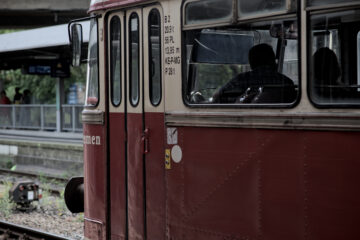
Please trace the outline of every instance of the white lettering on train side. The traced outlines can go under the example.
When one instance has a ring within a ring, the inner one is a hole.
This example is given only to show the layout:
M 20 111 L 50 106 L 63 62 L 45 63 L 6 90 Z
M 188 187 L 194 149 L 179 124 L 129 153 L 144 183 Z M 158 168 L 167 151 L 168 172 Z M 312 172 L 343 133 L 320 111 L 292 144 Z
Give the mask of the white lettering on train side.
M 100 136 L 92 136 L 84 135 L 84 144 L 89 145 L 101 145 L 101 140 Z

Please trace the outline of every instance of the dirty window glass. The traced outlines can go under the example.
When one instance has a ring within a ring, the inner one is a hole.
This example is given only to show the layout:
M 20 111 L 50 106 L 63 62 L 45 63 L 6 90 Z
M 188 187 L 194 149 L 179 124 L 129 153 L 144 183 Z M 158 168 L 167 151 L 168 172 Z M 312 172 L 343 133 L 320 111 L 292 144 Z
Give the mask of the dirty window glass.
M 358 61 L 359 57 L 359 40 L 360 22 L 359 18 L 360 10 L 351 10 L 349 11 L 340 11 L 333 13 L 314 15 L 310 17 L 311 35 L 309 51 L 310 67 L 310 97 L 313 102 L 320 106 L 330 106 L 359 105 L 360 101 L 359 67 Z
M 97 23 L 97 19 L 92 19 L 90 25 L 90 32 L 88 52 L 88 59 L 87 82 L 87 86 L 86 103 L 84 103 L 88 106 L 93 106 L 97 105 L 99 96 L 99 90 L 98 67 L 98 44 Z
M 349 3 L 358 2 L 358 0 L 341 0 L 343 1 L 335 0 L 308 0 L 307 2 L 308 6 L 327 6 L 329 4 L 336 4 Z
M 185 83 L 186 94 L 185 99 L 190 104 L 236 104 L 240 105 L 253 104 L 287 104 L 292 103 L 297 99 L 299 85 L 298 76 L 298 48 L 296 20 L 274 21 L 220 29 L 205 29 L 185 31 L 186 66 L 185 68 L 187 76 Z
M 149 45 L 149 70 L 150 90 L 149 88 L 150 94 L 150 100 L 152 104 L 156 106 L 160 103 L 161 99 L 161 41 L 161 31 L 160 14 L 157 9 L 153 9 L 149 15 Z
M 230 20 L 232 16 L 232 0 L 204 0 L 200 1 L 196 1 L 185 4 L 185 24 L 199 24 L 209 22 L 218 21 L 222 22 L 225 20 Z
M 110 62 L 111 70 L 111 98 L 113 105 L 117 106 L 120 104 L 121 98 L 121 34 L 120 36 L 121 30 L 120 19 L 117 17 L 113 17 L 111 20 L 110 25 L 111 43 L 110 47 L 111 63 Z
M 247 17 L 255 15 L 261 15 L 292 10 L 296 10 L 296 1 L 294 0 L 271 0 L 273 1 L 265 0 L 238 0 L 238 8 L 239 16 L 240 18 Z
M 130 17 L 129 24 L 129 45 L 130 43 L 129 50 L 129 54 L 130 76 L 130 102 L 132 106 L 136 106 L 138 104 L 139 100 L 139 85 L 140 73 L 139 69 L 140 65 L 139 60 L 139 19 L 137 14 L 136 13 L 132 13 Z

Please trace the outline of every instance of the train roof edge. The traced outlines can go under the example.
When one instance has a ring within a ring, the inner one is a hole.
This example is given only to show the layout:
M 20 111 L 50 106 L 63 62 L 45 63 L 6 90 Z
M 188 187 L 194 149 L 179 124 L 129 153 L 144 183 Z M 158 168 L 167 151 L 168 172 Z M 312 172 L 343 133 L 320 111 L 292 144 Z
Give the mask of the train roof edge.
M 99 10 L 110 9 L 108 8 L 123 6 L 135 4 L 144 2 L 148 2 L 150 0 L 91 0 L 89 11 L 88 11 L 89 13 L 94 11 Z

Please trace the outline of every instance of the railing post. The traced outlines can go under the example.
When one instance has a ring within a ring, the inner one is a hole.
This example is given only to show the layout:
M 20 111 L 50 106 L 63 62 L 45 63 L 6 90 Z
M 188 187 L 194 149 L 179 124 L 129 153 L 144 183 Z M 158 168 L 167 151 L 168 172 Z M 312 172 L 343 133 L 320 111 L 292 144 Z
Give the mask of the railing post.
M 12 105 L 12 128 L 15 129 L 16 127 L 16 118 L 15 105 Z
M 44 106 L 42 105 L 40 105 L 40 129 L 43 130 L 44 130 L 44 120 L 45 122 L 44 117 Z
M 72 132 L 75 132 L 76 126 L 76 110 L 75 112 L 76 108 L 75 110 L 75 105 L 72 105 Z

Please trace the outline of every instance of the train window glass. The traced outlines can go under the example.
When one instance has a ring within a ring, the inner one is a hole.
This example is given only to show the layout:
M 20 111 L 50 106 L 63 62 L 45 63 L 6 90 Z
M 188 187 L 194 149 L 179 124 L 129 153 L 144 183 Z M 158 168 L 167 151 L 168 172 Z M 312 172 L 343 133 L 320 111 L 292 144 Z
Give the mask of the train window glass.
M 359 48 L 358 32 L 360 31 L 360 20 L 359 18 L 360 10 L 350 10 L 348 11 L 341 11 L 310 16 L 310 24 L 311 28 L 309 50 L 310 68 L 309 88 L 311 100 L 318 106 L 333 107 L 333 106 L 360 105 L 360 87 L 358 77 L 358 51 L 353 50 Z
M 150 95 L 150 100 L 152 104 L 156 106 L 160 103 L 161 99 L 161 30 L 160 13 L 156 8 L 150 11 L 148 25 L 149 31 L 149 71 L 150 89 L 149 87 Z
M 111 40 L 110 50 L 111 64 L 110 62 L 111 72 L 110 80 L 111 82 L 111 96 L 112 104 L 116 106 L 120 105 L 121 97 L 121 34 L 120 36 L 121 30 L 121 26 L 120 19 L 116 16 L 111 19 L 110 26 L 110 32 L 111 36 L 110 42 Z
M 130 70 L 129 68 L 130 74 L 130 97 L 130 102 L 132 106 L 136 106 L 138 104 L 139 100 L 139 85 L 140 71 L 139 52 L 139 19 L 137 14 L 136 13 L 132 13 L 130 17 L 129 26 L 129 45 L 130 43 L 129 50 L 129 62 Z
M 358 2 L 358 0 L 341 0 L 343 1 L 335 0 L 307 0 L 307 6 L 326 6 L 330 4 L 336 4 L 351 3 Z
M 93 106 L 97 105 L 99 98 L 99 88 L 98 65 L 98 50 L 97 19 L 92 19 L 90 23 L 90 32 L 88 52 L 88 59 L 87 82 L 86 104 L 88 106 Z
M 244 106 L 251 104 L 259 105 L 270 104 L 287 105 L 295 102 L 298 94 L 298 51 L 297 28 L 295 19 L 287 19 L 268 22 L 261 22 L 220 29 L 204 29 L 185 31 L 185 36 L 186 62 L 185 70 L 188 77 L 184 82 L 185 94 L 185 99 L 188 104 L 223 104 Z
M 357 74 L 358 72 L 357 77 L 357 83 L 360 87 L 360 30 L 357 35 Z M 358 88 L 357 91 L 360 92 L 360 88 Z
M 232 10 L 233 0 L 204 0 L 200 1 L 194 1 L 188 2 L 185 6 L 185 24 L 188 25 L 206 23 L 210 21 L 214 22 L 219 22 L 230 21 L 232 17 Z
M 296 2 L 298 1 L 292 0 L 271 0 L 273 1 L 265 0 L 238 0 L 238 7 L 239 17 L 241 18 L 250 17 L 258 15 L 264 15 L 291 11 L 295 11 L 296 9 Z

